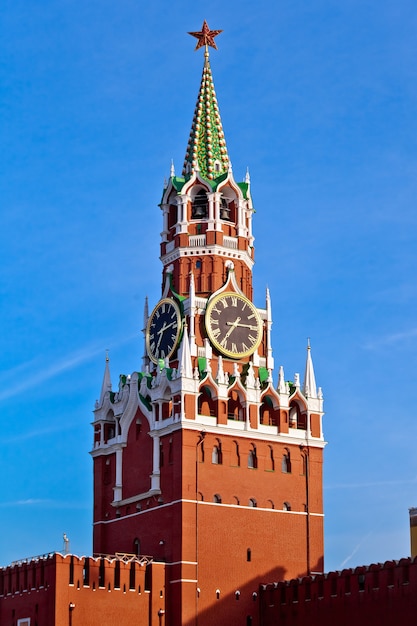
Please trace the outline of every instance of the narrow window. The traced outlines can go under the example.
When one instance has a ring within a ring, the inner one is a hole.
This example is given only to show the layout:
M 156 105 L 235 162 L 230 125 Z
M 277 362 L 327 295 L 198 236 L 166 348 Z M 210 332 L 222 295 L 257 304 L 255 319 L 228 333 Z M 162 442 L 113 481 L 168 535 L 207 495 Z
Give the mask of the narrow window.
M 70 559 L 69 576 L 69 584 L 72 585 L 74 584 L 74 558 L 72 555 Z
M 102 558 L 100 559 L 99 570 L 99 587 L 105 587 L 105 563 L 104 558 Z
M 257 503 L 255 498 L 250 498 L 249 501 L 249 507 L 255 508 L 257 507 Z
M 255 446 L 253 446 L 248 455 L 248 467 L 254 469 L 258 468 L 257 467 L 257 457 L 256 450 Z
M 222 501 L 221 496 L 219 494 L 215 494 L 213 498 L 213 501 L 216 503 L 221 503 Z
M 135 561 L 130 562 L 129 581 L 129 589 L 134 589 L 136 585 L 136 574 Z
M 90 559 L 84 559 L 83 578 L 83 584 L 87 587 L 90 583 Z
M 249 547 L 247 550 L 247 562 L 251 562 L 251 550 Z
M 291 473 L 291 466 L 290 453 L 288 449 L 285 449 L 282 459 L 282 472 L 285 473 Z
M 284 502 L 283 506 L 283 510 L 286 511 L 291 511 L 291 506 L 289 502 Z
M 115 563 L 114 576 L 114 588 L 120 589 L 120 561 L 116 561 Z
M 133 543 L 133 550 L 135 555 L 138 556 L 140 555 L 140 540 L 137 538 L 136 537 Z

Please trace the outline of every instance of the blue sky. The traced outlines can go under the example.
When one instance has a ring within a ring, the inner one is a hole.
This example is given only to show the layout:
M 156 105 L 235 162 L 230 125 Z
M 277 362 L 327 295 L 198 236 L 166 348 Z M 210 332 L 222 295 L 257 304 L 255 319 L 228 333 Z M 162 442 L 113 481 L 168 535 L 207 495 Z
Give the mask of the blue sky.
M 412 402 L 417 390 L 417 120 L 417 5 L 412 1 L 320 0 L 314 3 L 298 0 L 265 1 L 160 2 L 81 0 L 4 0 L 0 12 L 0 134 L 2 141 L 0 176 L 1 231 L 0 236 L 0 401 L 2 420 L 0 471 L 3 478 L 0 500 L 0 563 L 61 548 L 63 531 L 69 535 L 73 553 L 91 553 L 92 467 L 90 458 L 92 410 L 101 385 L 106 347 L 110 350 L 112 381 L 141 367 L 144 296 L 155 304 L 160 294 L 159 234 L 162 224 L 158 204 L 172 158 L 181 171 L 204 59 L 186 32 L 199 29 L 205 17 L 212 29 L 224 29 L 211 62 L 234 177 L 242 180 L 249 166 L 255 208 L 254 231 L 256 238 L 255 303 L 263 307 L 266 284 L 272 294 L 274 354 L 277 366 L 283 363 L 287 379 L 304 370 L 306 338 L 310 336 L 316 375 L 325 395 L 325 534 L 327 570 L 401 557 L 409 554 L 408 506 L 417 505 L 416 417 Z

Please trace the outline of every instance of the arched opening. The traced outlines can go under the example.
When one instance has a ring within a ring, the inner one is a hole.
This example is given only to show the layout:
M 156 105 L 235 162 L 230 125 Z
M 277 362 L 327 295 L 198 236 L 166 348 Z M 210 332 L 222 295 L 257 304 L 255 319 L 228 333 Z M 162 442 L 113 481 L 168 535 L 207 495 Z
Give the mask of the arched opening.
M 216 417 L 216 404 L 212 396 L 212 391 L 209 386 L 203 386 L 200 391 L 198 398 L 198 414 L 200 415 L 211 416 Z
M 244 421 L 244 413 L 243 408 L 239 394 L 236 390 L 232 390 L 229 394 L 228 401 L 228 419 L 238 421 Z
M 263 401 L 260 408 L 260 423 L 266 425 L 278 426 L 278 409 L 274 409 L 273 400 L 270 396 L 264 396 Z
M 294 428 L 299 429 L 306 430 L 307 426 L 307 416 L 306 409 L 302 410 L 298 402 L 294 400 L 290 403 L 289 420 L 289 424 L 290 428 Z
M 207 195 L 205 191 L 201 189 L 196 195 L 192 203 L 192 219 L 205 219 L 208 215 L 208 200 Z
M 213 502 L 216 503 L 220 503 L 218 504 L 222 503 L 222 499 L 220 494 L 215 494 L 213 498 Z

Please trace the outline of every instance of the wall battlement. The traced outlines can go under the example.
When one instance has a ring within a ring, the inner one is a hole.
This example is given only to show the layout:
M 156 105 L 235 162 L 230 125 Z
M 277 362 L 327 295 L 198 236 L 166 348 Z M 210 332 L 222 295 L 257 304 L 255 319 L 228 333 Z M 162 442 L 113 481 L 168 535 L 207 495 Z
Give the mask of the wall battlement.
M 269 626 L 284 623 L 288 626 L 300 626 L 307 623 L 311 626 L 329 626 L 337 622 L 339 626 L 355 624 L 359 626 L 376 622 L 381 626 L 405 623 L 417 608 L 417 559 L 404 558 L 399 560 L 365 566 L 264 585 L 260 586 L 261 622 L 263 626 Z

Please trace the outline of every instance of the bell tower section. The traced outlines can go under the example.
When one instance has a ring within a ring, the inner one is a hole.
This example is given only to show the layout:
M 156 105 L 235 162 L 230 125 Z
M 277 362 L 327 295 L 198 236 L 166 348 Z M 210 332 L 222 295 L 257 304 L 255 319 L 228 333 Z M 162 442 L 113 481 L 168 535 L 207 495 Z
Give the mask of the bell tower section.
M 166 562 L 167 626 L 209 626 L 215 623 L 258 623 L 257 595 L 259 584 L 323 571 L 322 455 L 325 444 L 322 428 L 323 395 L 316 383 L 311 351 L 308 343 L 303 380 L 297 373 L 288 381 L 282 366 L 275 370 L 271 340 L 272 314 L 271 296 L 267 289 L 262 307 L 255 304 L 252 279 L 254 261 L 253 210 L 249 173 L 243 182 L 235 181 L 221 122 L 208 51 L 219 31 L 211 31 L 205 21 L 201 31 L 190 34 L 197 38 L 197 49 L 204 46 L 204 67 L 181 176 L 176 175 L 173 165 L 160 202 L 163 219 L 160 248 L 162 272 L 161 298 L 149 308 L 146 300 L 144 315 L 144 352 L 137 372 L 120 376 L 118 388 L 113 390 L 107 358 L 101 392 L 94 411 L 94 552 L 98 554 L 135 553 Z

